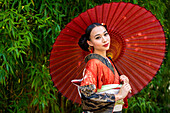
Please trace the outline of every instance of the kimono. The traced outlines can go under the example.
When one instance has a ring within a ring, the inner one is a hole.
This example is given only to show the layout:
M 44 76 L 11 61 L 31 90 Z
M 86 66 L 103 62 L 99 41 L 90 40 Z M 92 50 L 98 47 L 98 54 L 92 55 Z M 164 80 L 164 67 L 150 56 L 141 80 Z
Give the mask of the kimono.
M 112 113 L 115 103 L 115 98 L 114 94 L 104 93 L 97 93 L 97 89 L 101 89 L 102 87 L 102 85 L 115 84 L 120 84 L 119 79 L 119 75 L 115 68 L 110 59 L 102 57 L 101 55 L 95 54 L 90 54 L 85 58 L 86 66 L 83 72 L 83 78 L 81 82 L 81 86 L 79 88 L 81 92 L 82 107 L 83 111 L 87 112 L 88 113 L 87 111 L 89 111 L 93 113 Z M 120 110 L 119 112 L 121 112 Z

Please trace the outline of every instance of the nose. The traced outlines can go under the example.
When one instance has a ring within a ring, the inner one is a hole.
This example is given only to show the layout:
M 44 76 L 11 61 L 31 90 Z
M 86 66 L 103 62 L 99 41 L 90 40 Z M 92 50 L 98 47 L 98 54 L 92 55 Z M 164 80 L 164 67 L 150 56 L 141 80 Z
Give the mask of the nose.
M 105 36 L 104 35 L 102 38 L 103 40 L 101 41 L 106 42 L 107 40 Z

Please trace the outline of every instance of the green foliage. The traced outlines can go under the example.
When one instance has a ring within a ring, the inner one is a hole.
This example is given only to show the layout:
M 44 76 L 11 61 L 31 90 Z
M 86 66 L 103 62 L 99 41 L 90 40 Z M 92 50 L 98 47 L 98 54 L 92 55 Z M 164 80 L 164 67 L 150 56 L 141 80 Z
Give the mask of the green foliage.
M 0 78 L 1 96 L 0 94 L 1 100 L 0 111 L 5 112 L 10 112 L 14 111 L 15 112 L 44 111 L 46 107 L 50 104 L 55 104 L 56 109 L 58 107 L 57 103 L 56 94 L 56 88 L 54 88 L 48 70 L 48 56 L 52 45 L 56 37 L 60 31 L 60 27 L 58 23 L 52 20 L 51 16 L 48 16 L 46 10 L 48 10 L 48 5 L 43 8 L 43 12 L 39 13 L 34 6 L 35 5 L 33 1 L 28 2 L 27 0 L 21 2 L 20 0 L 10 1 L 9 0 L 0 3 L 2 7 L 0 15 L 1 15 L 0 29 L 1 35 L 1 50 L 0 55 L 1 65 Z M 42 5 L 40 1 L 38 6 Z
M 0 109 L 0 113 L 3 112 L 20 112 L 24 113 L 29 112 L 50 112 L 54 113 L 65 112 L 80 113 L 82 108 L 77 105 L 73 105 L 71 101 L 69 101 L 58 93 L 56 88 L 53 87 L 53 83 L 49 74 L 48 66 L 49 53 L 56 38 L 60 32 L 65 26 L 68 23 L 74 18 L 80 14 L 88 9 L 100 4 L 114 2 L 119 2 L 120 0 L 0 0 L 0 37 L 1 35 L 0 44 Z M 129 99 L 129 108 L 123 111 L 126 112 L 130 112 L 134 113 L 139 112 L 143 113 L 148 112 L 163 112 L 165 113 L 169 111 L 169 93 L 170 57 L 170 53 L 166 53 L 166 58 L 157 75 L 146 88 L 141 91 L 140 93 Z M 145 0 L 141 1 L 137 0 L 121 0 L 126 2 L 130 2 L 144 7 L 152 12 L 160 21 L 163 27 L 166 32 L 167 44 L 170 44 L 169 25 L 169 13 L 168 11 L 170 2 L 167 0 Z M 167 51 L 170 51 L 170 45 L 167 46 Z

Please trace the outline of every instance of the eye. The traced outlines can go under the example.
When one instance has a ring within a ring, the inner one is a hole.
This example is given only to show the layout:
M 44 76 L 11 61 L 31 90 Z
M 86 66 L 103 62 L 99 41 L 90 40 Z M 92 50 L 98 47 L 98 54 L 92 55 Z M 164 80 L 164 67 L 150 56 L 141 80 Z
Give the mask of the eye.
M 97 39 L 101 38 L 99 37 L 99 36 L 95 38 Z
M 108 34 L 109 33 L 105 33 L 104 36 L 107 36 Z

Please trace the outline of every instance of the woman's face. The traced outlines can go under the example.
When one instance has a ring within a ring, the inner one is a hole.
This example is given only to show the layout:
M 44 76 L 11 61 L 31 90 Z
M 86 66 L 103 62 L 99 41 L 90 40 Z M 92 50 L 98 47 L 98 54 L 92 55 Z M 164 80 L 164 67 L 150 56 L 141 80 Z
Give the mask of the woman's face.
M 101 26 L 97 26 L 93 28 L 90 35 L 90 41 L 87 41 L 87 42 L 89 45 L 94 47 L 94 51 L 105 51 L 109 49 L 110 45 L 110 37 L 108 33 L 105 28 L 106 27 Z

